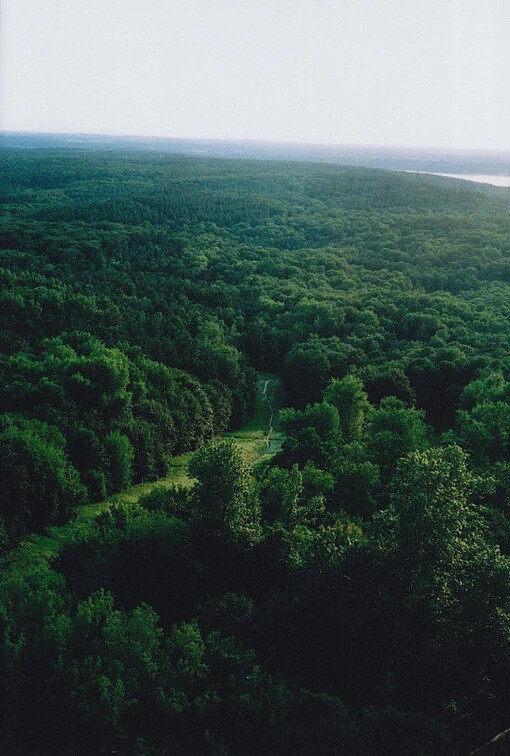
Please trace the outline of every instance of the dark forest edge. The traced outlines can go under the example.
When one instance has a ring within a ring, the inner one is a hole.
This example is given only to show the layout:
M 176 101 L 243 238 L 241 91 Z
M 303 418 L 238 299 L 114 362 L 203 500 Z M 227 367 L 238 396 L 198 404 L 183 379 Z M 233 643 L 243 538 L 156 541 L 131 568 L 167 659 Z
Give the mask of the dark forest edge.
M 460 185 L 447 180 L 336 166 L 213 160 L 144 154 L 7 149 L 0 152 L 0 344 L 0 450 L 3 569 L 0 578 L 0 744 L 7 753 L 292 753 L 466 753 L 508 727 L 506 692 L 509 669 L 509 461 L 510 191 Z M 236 446 L 235 434 L 253 455 L 253 417 L 257 372 L 279 373 L 286 398 L 277 423 L 286 437 L 253 467 Z M 61 528 L 78 510 L 142 483 L 165 478 L 177 454 L 189 454 L 194 487 L 156 487 L 140 498 Z M 60 532 L 58 549 L 31 559 L 29 545 L 15 548 L 28 532 Z

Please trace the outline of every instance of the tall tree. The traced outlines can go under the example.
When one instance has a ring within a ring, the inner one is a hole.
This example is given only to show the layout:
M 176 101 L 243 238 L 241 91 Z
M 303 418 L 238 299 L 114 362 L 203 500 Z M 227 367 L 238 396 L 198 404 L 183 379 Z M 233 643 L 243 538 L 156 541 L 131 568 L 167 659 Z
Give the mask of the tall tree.
M 195 488 L 196 517 L 217 535 L 224 539 L 242 543 L 253 543 L 258 539 L 260 527 L 260 511 L 255 492 L 254 480 L 249 463 L 233 440 L 229 439 L 209 444 L 199 449 L 191 460 L 189 466 L 190 475 L 198 479 Z
M 360 379 L 352 375 L 348 375 L 339 380 L 332 379 L 325 392 L 325 400 L 337 409 L 339 414 L 342 433 L 346 440 L 351 440 L 360 436 L 363 432 L 366 418 L 369 407 L 368 398 Z

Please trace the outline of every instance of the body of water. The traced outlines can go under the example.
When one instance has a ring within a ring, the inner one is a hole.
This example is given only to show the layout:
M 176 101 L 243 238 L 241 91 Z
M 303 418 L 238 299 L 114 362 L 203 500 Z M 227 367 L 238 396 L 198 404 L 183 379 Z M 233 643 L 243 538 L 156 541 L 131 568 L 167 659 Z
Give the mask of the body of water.
M 463 174 L 445 173 L 422 171 L 405 171 L 407 172 L 418 173 L 430 175 L 434 175 L 458 179 L 480 183 L 488 184 L 499 187 L 510 187 L 510 175 L 496 175 L 474 174 Z

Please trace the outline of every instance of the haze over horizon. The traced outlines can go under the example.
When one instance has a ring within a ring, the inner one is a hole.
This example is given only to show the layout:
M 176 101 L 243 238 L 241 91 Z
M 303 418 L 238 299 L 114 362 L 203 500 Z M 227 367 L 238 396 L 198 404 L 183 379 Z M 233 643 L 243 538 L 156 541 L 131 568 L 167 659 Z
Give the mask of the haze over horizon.
M 254 5 L 245 0 L 191 0 L 185 3 L 149 0 L 141 6 L 131 0 L 92 0 L 86 4 L 70 0 L 63 7 L 55 0 L 48 0 L 43 7 L 34 0 L 4 0 L 1 11 L 0 94 L 0 129 L 5 131 L 150 136 L 188 139 L 247 140 L 304 144 L 392 148 L 510 150 L 510 102 L 502 96 L 510 82 L 510 5 L 503 0 L 430 0 L 426 8 L 421 0 L 410 0 L 404 9 L 399 0 L 362 0 L 355 4 L 331 0 L 261 0 Z
M 493 154 L 497 156 L 510 156 L 510 149 L 475 147 L 441 147 L 417 145 L 352 143 L 319 142 L 306 140 L 260 139 L 248 137 L 234 137 L 230 138 L 193 136 L 177 136 L 158 134 L 123 133 L 91 132 L 72 130 L 68 131 L 17 129 L 6 129 L 0 128 L 0 135 L 15 135 L 31 137 L 84 137 L 92 143 L 96 138 L 99 142 L 102 138 L 122 141 L 129 140 L 144 142 L 161 141 L 189 143 L 192 145 L 198 143 L 216 143 L 263 146 L 286 147 L 341 150 L 363 153 L 364 152 L 399 152 L 409 154 L 417 153 L 422 154 L 430 153 L 436 155 L 443 153 L 450 155 L 465 153 Z

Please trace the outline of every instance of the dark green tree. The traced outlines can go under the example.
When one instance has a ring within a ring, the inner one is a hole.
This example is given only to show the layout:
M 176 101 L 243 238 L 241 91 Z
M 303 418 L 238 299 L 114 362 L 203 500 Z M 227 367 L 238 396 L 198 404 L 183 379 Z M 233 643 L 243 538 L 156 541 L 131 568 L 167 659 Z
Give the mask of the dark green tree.
M 337 409 L 339 415 L 342 434 L 346 440 L 352 440 L 361 436 L 364 430 L 367 414 L 369 410 L 368 398 L 360 379 L 352 375 L 348 375 L 339 380 L 333 378 L 324 394 L 325 401 Z
M 196 478 L 195 495 L 196 518 L 202 525 L 221 538 L 238 543 L 254 543 L 258 540 L 260 531 L 260 510 L 256 495 L 254 481 L 249 464 L 233 440 L 224 440 L 219 442 L 214 442 L 198 450 L 191 460 L 189 466 L 190 475 Z

